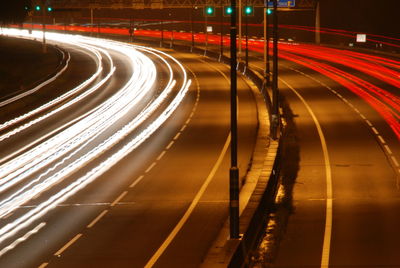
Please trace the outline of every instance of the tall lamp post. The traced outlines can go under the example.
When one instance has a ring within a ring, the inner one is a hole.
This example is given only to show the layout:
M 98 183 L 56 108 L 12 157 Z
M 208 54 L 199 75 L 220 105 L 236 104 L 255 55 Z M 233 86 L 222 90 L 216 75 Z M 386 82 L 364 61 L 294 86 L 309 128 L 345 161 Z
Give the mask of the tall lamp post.
M 279 113 L 278 98 L 279 100 L 278 91 L 278 7 L 278 0 L 273 0 L 273 66 L 272 89 L 272 113 L 271 117 L 272 121 L 271 124 L 271 132 L 273 140 L 277 139 L 277 133 L 279 122 Z
M 236 0 L 230 0 L 231 5 L 232 9 L 231 19 L 230 36 L 230 52 L 231 64 L 230 69 L 231 83 L 230 87 L 231 91 L 231 155 L 230 180 L 229 179 L 230 188 L 230 201 L 229 205 L 230 221 L 230 239 L 239 239 L 239 170 L 237 166 L 237 71 L 236 73 L 237 58 L 236 35 L 237 31 L 236 18 Z

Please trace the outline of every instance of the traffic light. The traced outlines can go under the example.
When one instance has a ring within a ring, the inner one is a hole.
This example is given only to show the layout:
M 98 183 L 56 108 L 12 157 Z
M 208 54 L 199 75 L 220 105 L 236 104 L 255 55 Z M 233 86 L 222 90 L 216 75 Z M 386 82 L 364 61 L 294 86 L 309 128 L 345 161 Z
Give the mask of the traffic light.
M 36 5 L 35 8 L 36 11 L 40 11 L 41 10 L 41 6 L 40 5 Z
M 205 15 L 209 17 L 211 16 L 215 16 L 215 8 L 212 6 L 206 6 L 204 10 Z
M 268 8 L 266 12 L 267 12 L 267 15 L 271 15 L 272 13 L 272 9 L 270 9 Z
M 233 12 L 233 8 L 230 6 L 225 6 L 224 9 L 224 16 L 227 16 L 225 17 L 231 16 Z
M 245 6 L 243 10 L 244 15 L 249 16 L 254 16 L 254 11 L 253 6 Z
M 53 9 L 50 5 L 49 7 L 48 5 L 47 10 L 49 12 L 53 11 Z

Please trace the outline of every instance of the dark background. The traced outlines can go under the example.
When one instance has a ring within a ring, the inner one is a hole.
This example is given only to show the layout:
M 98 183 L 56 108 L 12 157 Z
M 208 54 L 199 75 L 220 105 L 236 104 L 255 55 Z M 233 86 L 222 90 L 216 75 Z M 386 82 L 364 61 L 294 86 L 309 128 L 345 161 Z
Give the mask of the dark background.
M 400 0 L 321 0 L 321 26 L 362 32 L 386 35 L 392 36 L 400 38 Z

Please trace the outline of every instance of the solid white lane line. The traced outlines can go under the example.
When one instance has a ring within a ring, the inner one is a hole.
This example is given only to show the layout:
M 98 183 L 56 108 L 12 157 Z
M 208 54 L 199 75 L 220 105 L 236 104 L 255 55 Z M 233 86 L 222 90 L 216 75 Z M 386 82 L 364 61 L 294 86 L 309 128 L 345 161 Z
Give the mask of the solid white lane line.
M 88 226 L 87 224 L 87 228 L 90 228 L 94 226 L 107 212 L 108 214 L 108 210 L 105 210 L 101 212 Z
M 169 245 L 181 229 L 186 222 L 197 205 L 199 201 L 218 169 L 221 164 L 224 157 L 230 145 L 231 135 L 229 134 L 227 138 L 223 148 L 217 160 L 207 178 L 196 195 L 188 208 L 183 216 L 175 227 L 162 244 L 150 259 L 145 266 L 145 268 L 148 268 L 153 266 Z
M 143 175 L 139 176 L 129 187 L 130 188 L 132 188 L 141 181 L 144 177 Z
M 67 243 L 59 250 L 53 255 L 60 257 L 63 252 L 74 243 L 83 235 L 80 233 L 78 234 Z
M 157 164 L 154 162 L 146 169 L 145 173 L 147 173 L 151 171 L 151 169 Z
M 114 200 L 110 206 L 112 207 L 116 205 L 116 204 L 129 192 L 125 191 L 124 192 L 119 195 L 121 196 L 119 196 Z
M 326 140 L 320 124 L 316 116 L 309 105 L 301 95 L 290 85 L 286 82 L 284 80 L 280 79 L 283 83 L 293 91 L 302 102 L 306 108 L 313 119 L 317 129 L 320 139 L 323 153 L 324 157 L 326 177 L 326 216 L 324 236 L 322 252 L 321 264 L 321 268 L 325 268 L 329 267 L 330 250 L 332 231 L 332 217 L 333 197 L 332 182 L 331 167 Z

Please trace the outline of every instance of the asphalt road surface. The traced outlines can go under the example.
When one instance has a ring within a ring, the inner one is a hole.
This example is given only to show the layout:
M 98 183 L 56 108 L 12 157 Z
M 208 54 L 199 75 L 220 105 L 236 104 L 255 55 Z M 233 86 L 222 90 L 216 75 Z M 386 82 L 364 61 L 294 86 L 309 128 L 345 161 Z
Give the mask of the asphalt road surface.
M 370 105 L 379 102 L 374 100 L 369 104 L 370 94 L 364 98 L 350 90 L 352 85 L 346 85 L 349 73 L 363 80 L 362 84 L 371 83 L 360 92 L 368 92 L 367 87 L 376 86 L 398 103 L 399 92 L 397 87 L 383 79 L 377 79 L 373 74 L 359 71 L 358 66 L 349 66 L 345 63 L 335 62 L 344 52 L 339 52 L 330 59 L 316 59 L 317 63 L 326 63 L 345 72 L 340 76 L 330 76 L 304 65 L 305 59 L 293 63 L 288 56 L 280 64 L 280 80 L 279 85 L 285 104 L 288 127 L 283 165 L 283 174 L 281 191 L 277 199 L 278 209 L 272 221 L 276 224 L 275 233 L 268 250 L 267 263 L 272 267 L 400 267 L 400 258 L 398 253 L 400 234 L 398 230 L 400 218 L 397 212 L 400 208 L 399 177 L 400 139 L 396 134 L 394 125 L 387 121 L 377 106 Z M 255 68 L 263 66 L 259 59 L 254 59 Z M 381 63 L 369 71 L 376 72 L 385 64 Z M 399 65 L 390 67 L 391 71 L 399 73 Z M 398 116 L 398 109 L 389 108 L 384 111 L 393 111 Z M 314 60 L 319 56 L 309 56 L 304 58 Z M 315 55 L 322 54 L 316 46 Z M 385 103 L 384 97 L 376 99 Z M 292 54 L 304 56 L 301 52 Z M 394 60 L 387 56 L 383 56 L 389 60 Z
M 166 107 L 179 95 L 178 89 L 185 84 L 185 77 L 179 65 L 163 54 L 160 58 L 145 50 L 146 55 L 154 60 L 157 73 L 156 86 L 151 87 L 142 99 L 114 124 L 100 133 L 91 132 L 92 139 L 78 147 L 77 151 L 48 163 L 22 181 L 5 189 L 1 196 L 5 200 L 15 196 L 19 188 L 28 189 L 31 181 L 38 185 L 37 178 L 42 184 L 46 181 L 43 177 L 53 175 L 79 161 L 116 131 L 123 128 L 160 96 L 169 80 L 170 72 L 163 59 L 170 63 L 176 84 L 170 96 L 153 111 L 137 129 L 127 134 L 104 152 L 85 162 L 65 178 L 41 189 L 39 193 L 14 207 L 6 202 L 4 210 L 2 228 L 8 228 L 12 223 L 31 211 L 35 214 L 46 212 L 3 239 L 0 263 L 1 267 L 72 267 L 141 267 L 145 265 L 163 267 L 195 267 L 199 265 L 222 225 L 227 220 L 229 155 L 229 69 L 225 66 L 202 57 L 168 51 L 182 63 L 188 71 L 187 76 L 192 82 L 183 100 L 164 124 L 134 150 L 90 183 L 78 180 L 111 158 L 142 130 L 146 129 L 164 115 Z M 100 76 L 92 81 L 91 85 L 103 79 L 116 67 L 115 73 L 96 92 L 32 126 L 9 137 L 2 144 L 2 165 L 37 146 L 39 140 L 51 139 L 70 127 L 70 122 L 78 118 L 87 118 L 93 109 L 116 94 L 117 90 L 127 82 L 136 69 L 127 63 L 126 55 L 111 49 L 110 58 L 100 49 L 101 58 L 98 62 L 95 55 L 71 44 L 61 46 L 71 52 L 71 65 L 61 78 L 42 90 L 50 92 L 61 85 L 67 88 L 72 88 L 92 75 L 101 62 L 103 66 Z M 257 112 L 252 92 L 245 80 L 239 79 L 239 167 L 243 176 L 249 164 L 255 141 L 257 126 Z M 41 206 L 75 182 L 76 187 L 86 186 L 48 210 Z M 67 103 L 71 97 L 33 116 L 36 118 Z M 16 127 L 23 126 L 26 121 L 21 121 Z M 106 115 L 97 113 L 95 119 Z M 9 157 L 20 148 L 19 152 Z M 107 120 L 113 120 L 111 115 Z

